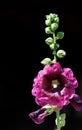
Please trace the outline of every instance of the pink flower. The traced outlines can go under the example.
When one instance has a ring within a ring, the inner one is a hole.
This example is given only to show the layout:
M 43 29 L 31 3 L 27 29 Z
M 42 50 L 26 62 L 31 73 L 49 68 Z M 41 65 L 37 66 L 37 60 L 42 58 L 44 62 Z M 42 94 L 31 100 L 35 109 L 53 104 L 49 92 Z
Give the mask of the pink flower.
M 37 76 L 34 79 L 32 93 L 33 96 L 35 96 L 35 100 L 38 105 L 42 106 L 42 108 L 36 111 L 29 114 L 30 118 L 37 124 L 39 124 L 43 123 L 46 117 L 47 116 L 51 114 L 55 111 L 57 106 L 61 109 L 66 105 L 70 104 L 69 103 L 78 111 L 82 110 L 82 98 L 76 94 L 75 95 L 75 90 L 78 86 L 78 82 L 76 78 L 74 76 L 73 71 L 69 68 L 63 68 L 62 70 L 60 63 L 56 62 L 55 64 L 51 65 L 47 65 L 42 69 L 44 70 L 39 71 Z
M 64 106 L 69 104 L 70 102 L 70 100 L 72 105 L 74 103 L 71 100 L 72 99 L 74 99 L 75 90 L 78 86 L 78 82 L 76 78 L 74 76 L 73 71 L 69 68 L 63 68 L 63 70 L 59 62 L 54 63 L 56 64 L 51 65 L 47 65 L 42 69 L 44 70 L 39 71 L 37 76 L 34 79 L 32 93 L 33 96 L 35 96 L 35 101 L 38 105 L 43 106 L 47 104 L 52 105 L 59 106 L 60 108 L 60 109 Z

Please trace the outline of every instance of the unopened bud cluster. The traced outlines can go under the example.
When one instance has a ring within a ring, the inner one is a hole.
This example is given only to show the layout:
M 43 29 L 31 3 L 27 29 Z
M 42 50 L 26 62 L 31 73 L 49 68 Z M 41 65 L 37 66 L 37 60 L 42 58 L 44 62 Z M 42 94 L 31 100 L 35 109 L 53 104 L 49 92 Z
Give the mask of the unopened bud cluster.
M 57 32 L 57 30 L 59 26 L 59 18 L 57 14 L 50 13 L 49 15 L 46 15 L 45 26 L 46 24 L 45 33 L 50 35 L 45 41 L 45 43 L 49 46 L 52 51 L 53 56 L 54 54 L 54 58 L 52 61 L 50 58 L 46 58 L 40 62 L 44 65 L 48 64 L 52 64 L 54 60 L 55 63 L 56 61 L 58 56 L 58 58 L 63 58 L 65 58 L 63 57 L 67 54 L 66 53 L 65 51 L 61 49 L 62 50 L 58 50 L 58 49 L 60 46 L 61 45 L 57 43 L 57 40 L 62 39 L 63 39 L 64 35 L 64 32 Z
M 52 14 L 51 12 L 48 16 L 47 14 L 46 17 L 45 23 L 47 27 L 45 28 L 45 32 L 48 34 L 53 34 L 54 31 L 58 28 L 59 24 L 59 18 L 57 14 Z

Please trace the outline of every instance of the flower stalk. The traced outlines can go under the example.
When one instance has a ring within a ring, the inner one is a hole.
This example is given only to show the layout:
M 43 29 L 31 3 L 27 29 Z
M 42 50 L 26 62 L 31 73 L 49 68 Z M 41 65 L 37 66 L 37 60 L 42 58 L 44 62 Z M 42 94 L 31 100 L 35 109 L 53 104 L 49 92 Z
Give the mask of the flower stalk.
M 54 32 L 53 35 L 54 47 L 53 51 L 54 59 L 52 59 L 56 62 L 57 61 L 56 48 L 56 37 Z
M 67 54 L 66 53 L 64 50 L 60 49 L 58 51 L 58 49 L 60 46 L 57 42 L 58 39 L 62 39 L 64 36 L 64 32 L 56 32 L 59 25 L 59 18 L 57 14 L 53 14 L 51 12 L 48 16 L 47 14 L 46 17 L 45 23 L 47 27 L 45 29 L 46 34 L 50 35 L 53 37 L 48 37 L 45 41 L 45 43 L 49 46 L 52 51 L 53 56 L 54 56 L 52 61 L 49 57 L 48 59 L 48 57 L 42 60 L 41 63 L 42 64 L 44 65 L 44 68 L 38 72 L 37 76 L 34 78 L 32 91 L 32 95 L 35 96 L 35 101 L 37 105 L 41 106 L 43 107 L 38 110 L 29 114 L 30 118 L 37 124 L 39 124 L 43 123 L 46 117 L 54 112 L 56 112 L 56 118 L 55 123 L 57 127 L 57 129 L 55 130 L 61 130 L 61 128 L 65 126 L 65 121 L 66 115 L 67 114 L 63 113 L 61 115 L 60 110 L 64 108 L 62 107 L 69 105 L 67 104 L 71 104 L 76 111 L 81 111 L 82 109 L 82 99 L 79 95 L 75 94 L 75 90 L 78 86 L 78 82 L 74 75 L 73 71 L 69 68 L 62 68 L 61 64 L 58 61 L 57 63 L 57 58 L 65 58 L 63 57 Z
M 60 119 L 59 121 L 60 113 L 60 109 L 57 105 L 56 114 L 57 123 L 56 121 L 57 125 L 56 123 L 57 127 L 57 130 L 60 130 Z

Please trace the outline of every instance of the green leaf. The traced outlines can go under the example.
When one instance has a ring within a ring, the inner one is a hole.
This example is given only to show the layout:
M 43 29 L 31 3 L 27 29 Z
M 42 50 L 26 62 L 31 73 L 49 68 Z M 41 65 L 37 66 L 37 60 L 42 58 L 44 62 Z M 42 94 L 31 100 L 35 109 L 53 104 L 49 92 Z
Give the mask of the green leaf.
M 54 49 L 52 54 L 55 55 L 56 55 L 56 51 Z
M 57 50 L 60 46 L 57 42 L 56 44 L 56 48 Z
M 57 39 L 62 39 L 64 36 L 64 32 L 58 32 L 57 35 Z
M 63 113 L 60 115 L 61 119 L 66 119 L 66 115 L 67 114 Z

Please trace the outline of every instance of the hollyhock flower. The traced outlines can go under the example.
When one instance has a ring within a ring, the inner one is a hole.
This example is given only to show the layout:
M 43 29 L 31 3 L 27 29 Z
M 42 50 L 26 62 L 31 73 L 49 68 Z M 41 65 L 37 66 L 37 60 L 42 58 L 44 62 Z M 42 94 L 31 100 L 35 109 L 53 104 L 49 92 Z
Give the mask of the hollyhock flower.
M 74 105 L 73 100 L 75 100 L 74 96 L 75 92 L 75 90 L 78 86 L 78 82 L 76 78 L 74 76 L 73 71 L 69 68 L 63 68 L 63 70 L 59 62 L 57 62 L 52 65 L 47 65 L 42 69 L 44 70 L 39 71 L 37 76 L 34 79 L 32 93 L 33 96 L 35 96 L 35 101 L 38 105 L 43 106 L 47 104 L 52 105 L 59 106 L 60 110 L 61 108 L 62 110 L 63 106 L 68 105 L 71 101 L 72 106 Z
M 55 35 L 55 32 L 57 29 L 59 25 L 59 18 L 57 14 L 50 13 L 49 15 L 46 15 L 45 26 L 46 24 L 45 33 L 48 34 L 52 35 L 45 40 L 45 43 L 49 46 L 52 51 L 53 56 L 54 56 L 52 61 L 50 58 L 46 58 L 41 61 L 41 64 L 45 65 L 43 69 L 39 71 L 37 75 L 34 79 L 33 83 L 32 94 L 35 98 L 35 102 L 40 106 L 42 106 L 40 109 L 34 112 L 31 112 L 29 115 L 32 120 L 37 124 L 39 124 L 43 123 L 46 117 L 54 112 L 56 112 L 56 114 L 55 125 L 54 130 L 61 130 L 61 128 L 65 126 L 66 120 L 65 122 L 66 114 L 64 113 L 61 114 L 60 111 L 63 107 L 69 104 L 71 104 L 76 111 L 78 111 L 82 110 L 82 99 L 79 95 L 75 94 L 75 91 L 78 86 L 78 82 L 76 78 L 73 73 L 73 71 L 69 68 L 62 68 L 59 62 L 57 62 L 57 58 L 65 58 L 63 57 L 67 54 L 66 53 L 64 50 L 60 49 L 57 49 L 61 46 L 55 42 L 59 39 L 62 39 L 64 36 L 64 32 L 57 32 Z

